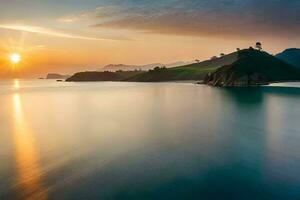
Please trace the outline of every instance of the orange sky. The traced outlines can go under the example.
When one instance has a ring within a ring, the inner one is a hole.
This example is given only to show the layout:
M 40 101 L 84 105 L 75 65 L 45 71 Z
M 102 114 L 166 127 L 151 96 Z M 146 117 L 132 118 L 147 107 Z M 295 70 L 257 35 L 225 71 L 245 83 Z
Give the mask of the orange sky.
M 74 7 L 61 0 L 62 9 L 52 13 L 43 12 L 39 10 L 54 9 L 54 3 L 41 3 L 37 5 L 35 1 L 29 0 L 30 8 L 35 9 L 32 15 L 23 15 L 18 11 L 29 5 L 21 4 L 19 0 L 8 1 L 4 0 L 2 10 L 5 6 L 11 8 L 12 12 L 2 12 L 0 23 L 0 78 L 7 78 L 12 76 L 29 77 L 43 77 L 48 73 L 66 73 L 71 74 L 78 71 L 87 70 L 96 70 L 108 64 L 131 64 L 168 63 L 180 61 L 189 61 L 197 59 L 203 60 L 219 54 L 233 52 L 237 48 L 247 48 L 257 41 L 261 41 L 265 50 L 274 54 L 290 47 L 296 47 L 300 45 L 299 39 L 296 33 L 298 29 L 291 27 L 291 31 L 276 31 L 285 26 L 290 26 L 289 23 L 279 21 L 280 26 L 273 26 L 271 22 L 267 23 L 268 27 L 258 21 L 254 23 L 251 17 L 245 17 L 244 21 L 249 23 L 248 27 L 253 30 L 253 34 L 248 34 L 249 30 L 240 29 L 244 25 L 238 22 L 221 8 L 220 13 L 203 15 L 216 4 L 195 4 L 200 8 L 207 6 L 202 10 L 193 11 L 187 4 L 182 4 L 179 10 L 171 7 L 166 10 L 162 10 L 160 3 L 156 2 L 154 14 L 145 15 L 141 16 L 140 12 L 145 8 L 141 7 L 146 1 L 137 8 L 128 3 L 121 7 L 109 4 L 105 1 L 87 1 L 88 9 L 80 4 Z M 8 58 L 11 53 L 20 53 L 23 61 L 16 65 L 12 65 Z M 120 13 L 125 13 L 112 20 L 111 15 L 115 15 L 116 10 Z M 204 16 L 208 21 L 197 23 Z M 275 18 L 277 16 L 265 16 L 266 20 L 271 17 Z M 217 21 L 222 21 L 222 24 L 213 24 Z M 235 31 L 238 26 L 240 34 Z M 196 12 L 190 17 L 191 12 Z M 271 32 L 274 27 L 274 34 Z

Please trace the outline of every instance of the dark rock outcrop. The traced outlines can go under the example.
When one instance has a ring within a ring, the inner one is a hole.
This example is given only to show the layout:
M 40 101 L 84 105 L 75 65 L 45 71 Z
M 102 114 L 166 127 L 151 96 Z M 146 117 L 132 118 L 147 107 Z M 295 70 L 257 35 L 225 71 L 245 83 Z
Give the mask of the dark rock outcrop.
M 270 83 L 275 82 L 291 81 L 300 80 L 300 70 L 293 66 L 284 62 L 277 58 L 265 52 L 258 51 L 253 49 L 239 51 L 241 52 L 239 54 L 238 60 L 229 65 L 224 66 L 219 68 L 213 73 L 208 73 L 204 80 L 204 83 L 209 85 L 226 87 L 241 86 L 248 86 L 265 85 Z

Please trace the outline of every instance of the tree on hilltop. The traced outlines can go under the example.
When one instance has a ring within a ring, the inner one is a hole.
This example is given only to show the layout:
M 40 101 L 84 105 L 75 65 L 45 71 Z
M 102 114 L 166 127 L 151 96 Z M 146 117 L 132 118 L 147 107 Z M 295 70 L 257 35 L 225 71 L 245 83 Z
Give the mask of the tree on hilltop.
M 262 49 L 262 44 L 259 42 L 257 42 L 255 46 L 257 49 L 257 50 L 261 51 Z

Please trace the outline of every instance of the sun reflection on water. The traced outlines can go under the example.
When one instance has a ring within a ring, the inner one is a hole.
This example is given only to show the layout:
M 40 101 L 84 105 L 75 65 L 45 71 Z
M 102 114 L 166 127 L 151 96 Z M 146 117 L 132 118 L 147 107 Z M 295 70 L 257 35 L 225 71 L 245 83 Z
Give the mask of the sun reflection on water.
M 27 124 L 23 114 L 22 105 L 20 94 L 16 93 L 13 96 L 14 130 L 15 154 L 16 158 L 17 180 L 16 184 L 19 191 L 20 189 L 20 195 L 22 199 L 34 200 L 36 199 L 43 200 L 47 199 L 47 194 L 45 189 L 42 184 L 42 171 L 39 162 L 39 156 L 37 150 L 36 152 L 35 140 L 34 136 Z M 15 82 L 16 84 L 18 87 L 20 82 Z
M 13 89 L 14 88 L 16 90 L 20 89 L 20 83 L 19 79 L 14 79 Z

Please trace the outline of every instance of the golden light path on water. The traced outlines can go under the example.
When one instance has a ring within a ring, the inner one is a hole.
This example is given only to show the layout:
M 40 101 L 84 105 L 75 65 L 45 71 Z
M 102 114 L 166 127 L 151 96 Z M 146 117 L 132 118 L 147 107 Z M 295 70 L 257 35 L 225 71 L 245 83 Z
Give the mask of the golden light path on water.
M 16 159 L 17 179 L 17 187 L 20 194 L 21 199 L 34 200 L 38 199 L 43 200 L 47 199 L 47 193 L 46 189 L 42 186 L 42 173 L 41 168 L 39 162 L 39 156 L 36 150 L 36 144 L 33 132 L 30 129 L 28 125 L 24 116 L 22 105 L 22 100 L 21 96 L 18 92 L 20 85 L 19 80 L 14 80 L 14 87 L 16 91 L 13 96 L 13 111 L 14 117 L 13 121 L 14 129 L 13 138 L 14 136 L 15 154 Z

